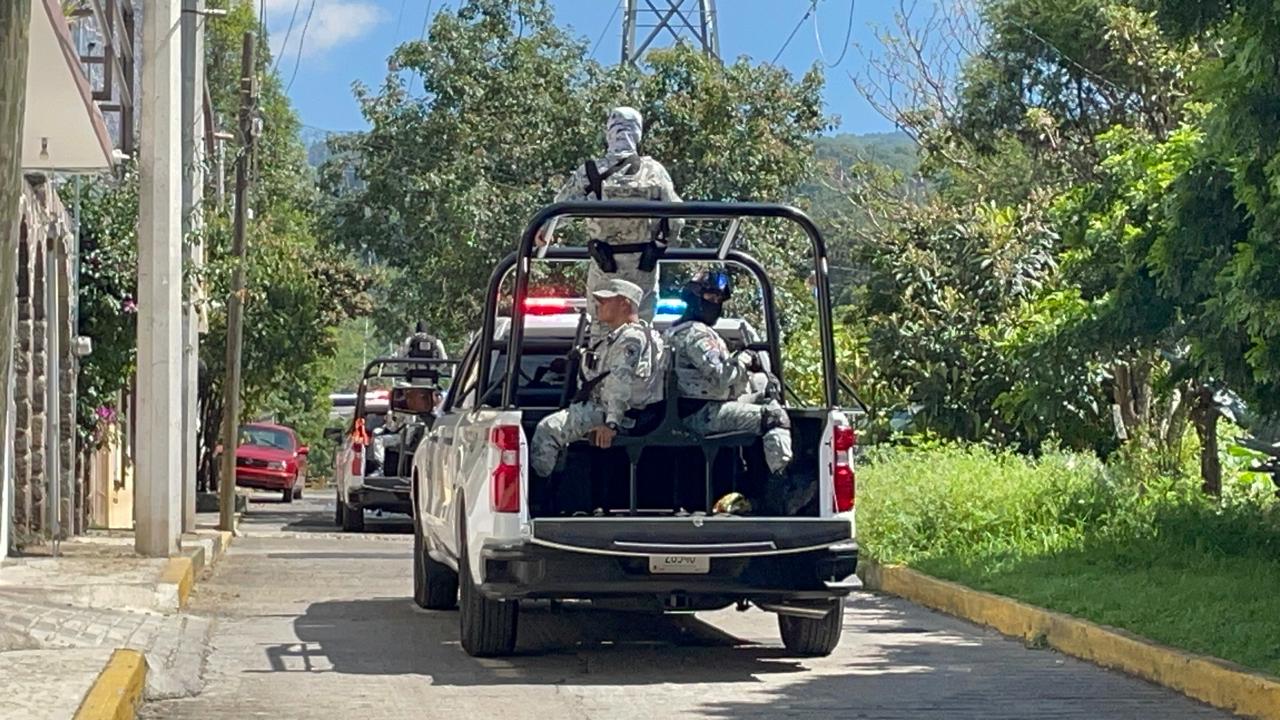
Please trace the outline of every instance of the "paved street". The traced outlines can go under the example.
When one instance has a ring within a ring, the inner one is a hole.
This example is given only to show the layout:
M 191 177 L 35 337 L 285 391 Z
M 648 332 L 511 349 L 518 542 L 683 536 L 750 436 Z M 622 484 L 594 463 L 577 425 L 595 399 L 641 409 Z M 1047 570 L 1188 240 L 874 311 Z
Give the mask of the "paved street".
M 660 618 L 574 608 L 558 612 L 536 607 L 522 616 L 519 656 L 500 660 L 472 660 L 458 646 L 456 613 L 419 611 L 411 601 L 410 529 L 407 520 L 369 522 L 366 536 L 345 536 L 332 529 L 333 500 L 316 491 L 292 506 L 263 498 L 252 504 L 243 531 L 213 575 L 198 586 L 190 611 L 215 619 L 203 693 L 194 698 L 149 703 L 146 718 L 234 719 L 255 718 L 485 718 L 829 717 L 850 718 L 1219 718 L 1227 716 L 1168 691 L 1044 650 L 1029 649 L 979 628 L 888 598 L 860 594 L 849 600 L 843 646 L 830 658 L 812 660 L 789 657 L 779 643 L 774 617 L 757 611 Z

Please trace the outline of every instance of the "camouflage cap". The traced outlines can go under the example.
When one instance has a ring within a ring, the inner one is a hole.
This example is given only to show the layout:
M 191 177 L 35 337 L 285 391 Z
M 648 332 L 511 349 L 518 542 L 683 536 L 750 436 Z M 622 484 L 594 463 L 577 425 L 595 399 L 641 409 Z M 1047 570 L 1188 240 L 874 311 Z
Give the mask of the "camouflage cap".
M 611 278 L 604 283 L 604 285 L 591 292 L 598 299 L 607 299 L 621 296 L 626 298 L 638 308 L 641 303 L 644 293 L 642 289 L 636 284 L 620 278 Z

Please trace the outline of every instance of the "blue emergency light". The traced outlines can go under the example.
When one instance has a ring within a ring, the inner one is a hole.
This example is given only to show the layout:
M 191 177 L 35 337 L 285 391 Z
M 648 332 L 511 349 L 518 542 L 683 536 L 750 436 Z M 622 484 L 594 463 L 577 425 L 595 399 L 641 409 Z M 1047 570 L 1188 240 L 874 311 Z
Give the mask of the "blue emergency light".
M 657 300 L 655 313 L 658 315 L 683 315 L 687 307 L 687 303 L 683 300 L 678 298 L 666 298 Z

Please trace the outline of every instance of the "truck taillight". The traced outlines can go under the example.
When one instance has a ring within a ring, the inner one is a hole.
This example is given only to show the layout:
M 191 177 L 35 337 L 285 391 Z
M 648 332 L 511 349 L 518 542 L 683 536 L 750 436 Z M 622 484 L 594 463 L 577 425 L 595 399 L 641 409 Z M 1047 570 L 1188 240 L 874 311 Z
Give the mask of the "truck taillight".
M 495 512 L 514 513 L 520 510 L 520 427 L 516 425 L 505 425 L 493 428 L 490 433 L 490 442 L 499 452 L 499 461 L 492 474 L 491 481 L 491 509 Z
M 856 434 L 852 426 L 834 426 L 833 431 L 833 480 L 835 511 L 846 512 L 854 509 L 856 493 L 856 479 L 852 464 L 852 450 L 856 443 Z
M 358 476 L 363 474 L 363 445 L 355 444 L 352 449 L 353 451 L 350 473 L 354 476 Z

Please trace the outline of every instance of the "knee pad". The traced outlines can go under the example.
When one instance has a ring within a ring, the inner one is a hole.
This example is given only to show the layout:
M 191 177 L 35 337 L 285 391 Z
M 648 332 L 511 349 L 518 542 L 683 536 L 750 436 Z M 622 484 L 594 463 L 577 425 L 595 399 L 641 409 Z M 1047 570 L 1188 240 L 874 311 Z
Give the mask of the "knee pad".
M 774 429 L 784 429 L 789 430 L 791 425 L 789 416 L 783 408 L 776 404 L 772 403 L 761 408 L 761 432 L 766 433 Z

